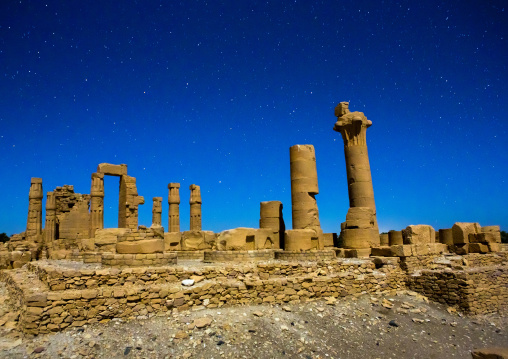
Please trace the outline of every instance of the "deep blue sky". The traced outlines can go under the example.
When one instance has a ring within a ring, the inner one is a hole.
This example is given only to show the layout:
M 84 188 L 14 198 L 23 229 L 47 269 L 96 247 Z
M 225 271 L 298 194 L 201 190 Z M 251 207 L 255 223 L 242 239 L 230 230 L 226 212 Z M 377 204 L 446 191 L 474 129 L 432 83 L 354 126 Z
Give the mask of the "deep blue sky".
M 363 111 L 372 122 L 367 137 L 380 230 L 400 229 L 410 224 L 430 224 L 437 229 L 451 227 L 455 221 L 477 221 L 484 225 L 498 224 L 508 231 L 508 135 L 508 23 L 506 1 L 270 1 L 208 1 L 7 1 L 0 1 L 0 157 L 2 200 L 0 208 L 0 232 L 15 233 L 25 230 L 30 177 L 42 177 L 44 192 L 64 184 L 73 184 L 77 193 L 90 193 L 91 174 L 100 162 L 127 163 L 129 174 L 137 178 L 138 193 L 147 201 L 140 209 L 140 224 L 151 225 L 152 196 L 163 196 L 163 225 L 167 228 L 167 183 L 181 182 L 181 229 L 189 229 L 189 184 L 200 184 L 203 200 L 203 229 L 217 231 L 237 227 L 258 227 L 260 201 L 282 200 L 287 227 L 291 226 L 289 147 L 295 144 L 314 144 L 316 151 L 320 193 L 317 198 L 322 226 L 326 232 L 338 232 L 349 208 L 342 138 L 332 128 L 335 122 L 334 108 L 339 101 L 350 101 L 350 110 Z M 106 178 L 105 227 L 117 227 L 118 178 Z

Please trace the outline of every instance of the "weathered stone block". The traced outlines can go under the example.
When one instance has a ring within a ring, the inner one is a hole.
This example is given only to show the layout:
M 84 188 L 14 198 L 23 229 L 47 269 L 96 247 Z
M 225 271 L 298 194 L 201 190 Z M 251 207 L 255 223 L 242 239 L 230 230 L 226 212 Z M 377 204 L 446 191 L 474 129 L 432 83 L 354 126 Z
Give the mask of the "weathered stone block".
M 98 165 L 97 170 L 98 173 L 102 173 L 106 175 L 119 176 L 127 175 L 127 166 L 126 164 L 122 164 L 118 165 L 106 163 L 102 163 Z
M 139 253 L 143 254 L 152 253 L 162 253 L 164 250 L 164 240 L 160 239 L 144 239 L 146 240 L 132 241 L 126 241 L 117 243 L 116 248 L 117 253 L 124 254 L 135 254 Z
M 372 248 L 360 248 L 358 249 L 344 249 L 344 257 L 347 258 L 365 258 L 370 256 Z
M 477 223 L 470 223 L 458 222 L 453 225 L 452 229 L 453 241 L 454 244 L 465 244 L 469 243 L 469 234 L 474 233 L 481 233 L 481 226 Z
M 435 243 L 435 231 L 433 227 L 429 225 L 411 225 L 402 231 L 404 244 L 420 244 Z
M 285 230 L 285 250 L 290 251 L 306 250 L 317 249 L 323 249 L 319 247 L 319 242 L 318 235 L 315 230 L 311 229 L 295 229 L 291 230 Z
M 379 247 L 375 247 L 371 248 L 371 256 L 390 257 L 392 256 L 391 246 L 381 246 Z
M 481 243 L 469 243 L 469 253 L 487 253 L 489 252 L 489 248 L 488 245 Z
M 180 250 L 181 248 L 181 242 L 182 236 L 180 232 L 168 232 L 164 233 L 164 245 L 165 251 L 171 251 Z
M 412 246 L 410 245 L 392 245 L 394 246 L 390 246 L 391 251 L 391 255 L 395 257 L 406 257 L 411 256 L 413 255 Z

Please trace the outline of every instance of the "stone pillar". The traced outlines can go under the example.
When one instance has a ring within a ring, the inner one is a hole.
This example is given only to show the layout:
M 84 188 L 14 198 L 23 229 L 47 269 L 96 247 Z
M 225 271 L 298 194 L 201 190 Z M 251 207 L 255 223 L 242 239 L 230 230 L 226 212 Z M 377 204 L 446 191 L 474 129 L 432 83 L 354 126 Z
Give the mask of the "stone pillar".
M 94 239 L 96 229 L 104 229 L 104 173 L 92 173 L 91 181 L 92 179 L 90 197 L 91 195 L 90 210 L 90 228 L 89 237 Z
M 368 248 L 380 245 L 380 241 L 376 213 L 373 188 L 366 139 L 366 130 L 373 123 L 361 112 L 349 112 L 349 102 L 340 102 L 335 109 L 335 115 L 338 119 L 334 126 L 334 130 L 341 133 L 344 143 L 344 149 L 346 165 L 350 207 L 346 220 L 345 229 L 343 235 L 345 248 Z
M 321 230 L 317 205 L 315 195 L 319 193 L 316 164 L 315 151 L 313 145 L 295 145 L 290 148 L 291 195 L 292 201 L 292 213 L 293 229 L 313 229 L 317 231 Z
M 42 233 L 42 201 L 43 197 L 42 182 L 42 178 L 31 178 L 31 185 L 29 193 L 29 203 L 27 224 L 26 233 L 25 235 L 27 240 L 38 241 Z
M 45 222 L 43 248 L 42 247 L 43 254 L 40 256 L 43 258 L 47 258 L 47 249 L 52 248 L 53 242 L 56 238 L 56 198 L 54 192 L 47 192 L 46 203 L 46 215 Z
M 162 225 L 161 212 L 162 214 L 162 197 L 153 197 L 152 221 L 152 227 L 161 227 Z
M 388 232 L 389 240 L 389 244 L 390 246 L 395 245 L 403 245 L 403 238 L 402 231 L 391 230 Z
M 290 168 L 293 230 L 285 231 L 285 235 L 284 250 L 294 250 L 323 249 L 324 247 L 322 232 L 320 225 L 319 216 L 315 195 L 319 193 L 316 164 L 315 151 L 313 145 L 295 145 L 290 148 Z
M 190 199 L 190 231 L 202 231 L 201 212 L 201 203 L 202 203 L 200 191 L 200 186 L 193 184 L 188 188 L 191 190 Z
M 118 228 L 124 228 L 137 229 L 138 225 L 138 206 L 144 204 L 144 197 L 138 195 L 136 184 L 136 178 L 126 175 L 122 175 L 120 178 L 119 203 L 119 211 Z
M 169 191 L 168 198 L 169 207 L 168 222 L 168 232 L 180 232 L 180 224 L 179 211 L 180 197 L 179 193 L 180 183 L 169 183 L 168 186 Z
M 278 232 L 278 248 L 283 248 L 284 240 L 285 226 L 282 213 L 283 206 L 282 202 L 278 201 L 267 201 L 260 203 L 260 215 L 259 228 L 264 229 L 271 229 L 275 232 Z

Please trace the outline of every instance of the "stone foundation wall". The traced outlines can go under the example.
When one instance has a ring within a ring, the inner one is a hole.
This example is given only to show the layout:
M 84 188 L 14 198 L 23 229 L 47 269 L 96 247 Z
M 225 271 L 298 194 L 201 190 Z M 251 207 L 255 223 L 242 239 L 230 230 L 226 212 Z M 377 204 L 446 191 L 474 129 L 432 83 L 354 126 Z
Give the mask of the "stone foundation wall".
M 239 262 L 258 261 L 262 261 L 273 260 L 275 257 L 276 250 L 258 250 L 236 251 L 230 250 L 232 251 L 204 251 L 204 263 L 221 262 Z
M 176 265 L 177 261 L 177 253 L 163 253 L 141 254 L 120 254 L 104 253 L 102 256 L 102 264 L 105 266 L 118 266 L 136 267 L 147 266 L 159 266 Z
M 463 312 L 471 314 L 489 313 L 508 309 L 508 266 L 491 266 L 489 267 L 471 268 L 461 271 L 454 271 L 450 269 L 440 270 L 424 270 L 408 277 L 407 284 L 410 289 L 426 296 L 431 300 L 451 306 L 457 307 Z
M 204 250 L 197 250 L 195 251 L 176 251 L 178 259 L 181 260 L 203 260 L 204 258 Z
M 335 258 L 335 251 L 331 250 L 314 250 L 310 251 L 279 251 L 275 253 L 275 259 L 287 261 L 308 261 L 329 260 Z
M 0 279 L 6 282 L 11 295 L 18 299 L 21 308 L 20 327 L 26 334 L 38 334 L 61 330 L 67 327 L 108 321 L 114 318 L 132 318 L 170 310 L 184 310 L 194 307 L 212 308 L 227 305 L 255 303 L 279 303 L 305 301 L 310 299 L 324 297 L 340 297 L 362 293 L 370 293 L 396 290 L 404 287 L 404 277 L 399 270 L 374 270 L 372 261 L 351 263 L 351 271 L 335 273 L 327 267 L 329 262 L 325 261 L 320 264 L 307 265 L 299 263 L 288 264 L 281 268 L 266 266 L 261 268 L 255 265 L 246 265 L 206 267 L 189 271 L 181 267 L 82 269 L 76 269 L 35 262 L 29 263 L 27 268 L 37 274 L 32 278 L 26 269 L 0 272 Z M 181 286 L 180 280 L 199 274 L 201 279 L 191 288 Z M 346 269 L 348 263 L 336 264 Z M 365 268 L 363 272 L 358 271 L 360 267 Z

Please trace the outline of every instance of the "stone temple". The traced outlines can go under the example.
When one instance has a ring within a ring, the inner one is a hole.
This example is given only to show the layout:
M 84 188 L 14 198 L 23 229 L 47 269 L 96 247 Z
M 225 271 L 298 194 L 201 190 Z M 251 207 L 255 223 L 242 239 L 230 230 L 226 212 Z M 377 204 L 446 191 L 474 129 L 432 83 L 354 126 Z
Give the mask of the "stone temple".
M 101 163 L 91 175 L 90 194 L 76 193 L 72 185 L 64 185 L 44 193 L 42 178 L 32 178 L 28 190 L 28 210 L 26 231 L 12 236 L 8 242 L 0 244 L 0 277 L 19 306 L 20 315 L 17 325 L 23 332 L 33 335 L 122 318 L 202 307 L 213 308 L 229 305 L 256 303 L 290 303 L 325 298 L 337 298 L 364 293 L 388 292 L 406 288 L 469 314 L 486 313 L 508 309 L 508 250 L 501 242 L 500 226 L 482 226 L 478 223 L 455 223 L 451 228 L 437 229 L 421 223 L 379 234 L 373 185 L 367 147 L 367 130 L 373 123 L 361 112 L 350 112 L 348 102 L 340 102 L 335 109 L 336 122 L 333 128 L 343 138 L 350 209 L 344 218 L 337 218 L 337 233 L 322 233 L 318 207 L 319 190 L 316 163 L 318 157 L 312 144 L 297 144 L 289 148 L 292 228 L 286 228 L 283 216 L 283 203 L 276 199 L 260 203 L 259 228 L 235 228 L 216 233 L 203 229 L 202 206 L 210 205 L 202 201 L 200 185 L 193 184 L 187 189 L 168 179 L 168 208 L 161 197 L 152 197 L 152 222 L 150 226 L 138 225 L 138 207 L 145 204 L 145 198 L 137 193 L 136 178 L 128 174 L 128 165 Z M 104 176 L 119 177 L 118 228 L 104 228 Z M 180 203 L 182 196 L 190 201 L 190 228 L 180 228 Z M 183 279 L 193 279 L 191 287 L 182 286 Z M 46 210 L 44 219 L 41 212 L 44 204 Z M 166 217 L 168 228 L 163 228 Z

